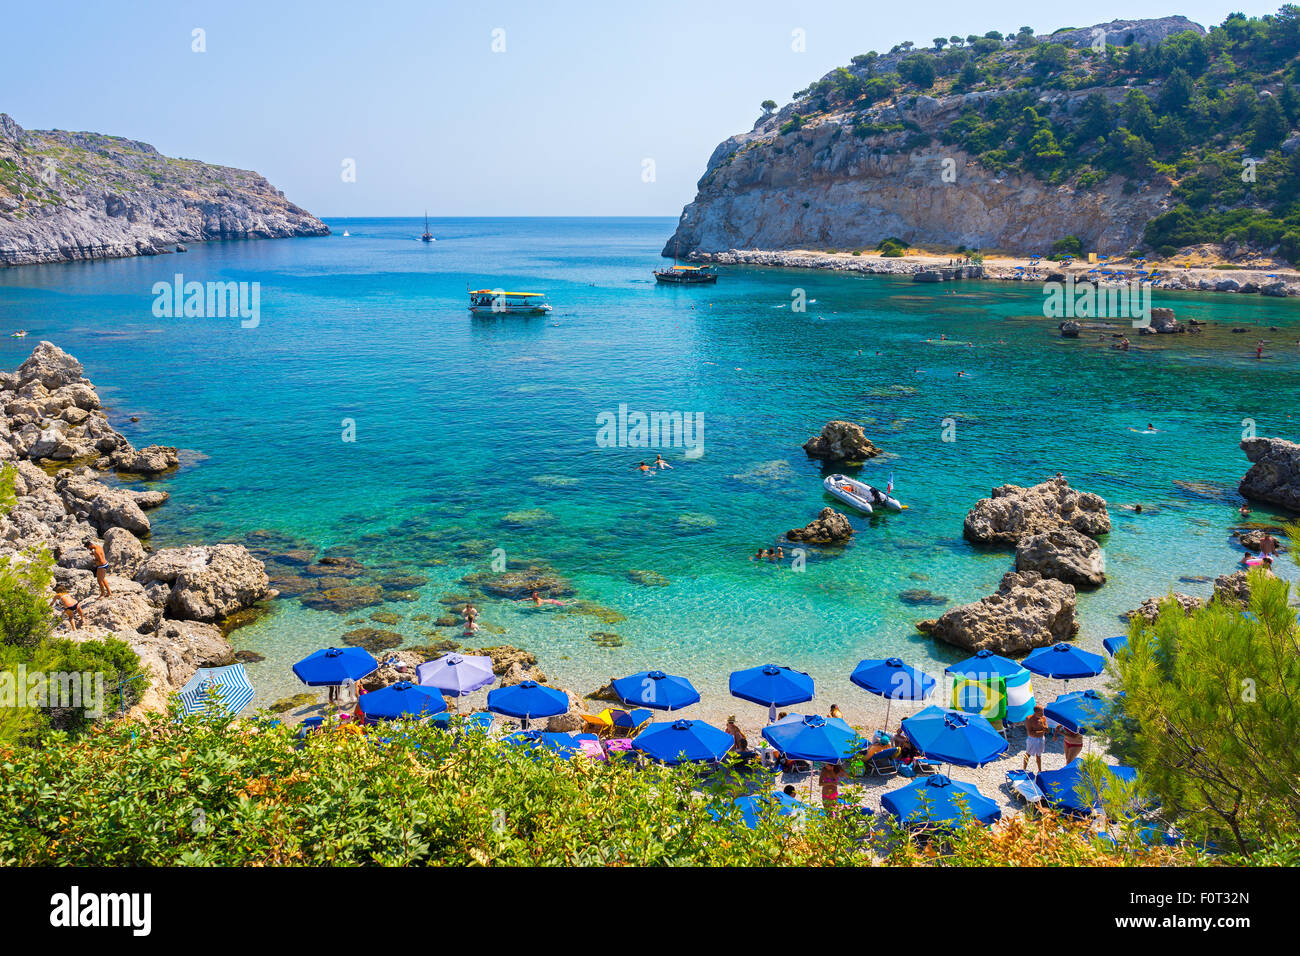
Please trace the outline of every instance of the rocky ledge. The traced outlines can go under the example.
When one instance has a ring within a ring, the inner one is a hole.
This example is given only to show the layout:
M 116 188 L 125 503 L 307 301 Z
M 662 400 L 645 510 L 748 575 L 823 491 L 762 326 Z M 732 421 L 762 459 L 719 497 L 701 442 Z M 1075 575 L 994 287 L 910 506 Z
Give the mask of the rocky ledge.
M 845 543 L 854 535 L 854 529 L 846 516 L 827 506 L 821 510 L 816 518 L 802 529 L 790 529 L 785 536 L 789 541 L 800 541 L 815 545 L 820 544 Z
M 1279 506 L 1300 513 L 1300 444 L 1276 438 L 1253 438 L 1243 440 L 1239 445 L 1252 465 L 1239 485 L 1239 492 L 1246 498 Z
M 14 373 L 0 373 L 0 466 L 13 469 L 15 502 L 7 514 L 0 514 L 0 556 L 20 561 L 33 552 L 46 551 L 55 558 L 54 579 L 82 603 L 87 625 L 74 631 L 61 622 L 58 634 L 79 641 L 115 636 L 132 646 L 153 680 L 140 705 L 147 709 L 163 709 L 169 695 L 185 683 L 198 667 L 234 663 L 234 653 L 218 625 L 225 618 L 273 595 L 263 564 L 240 545 L 223 544 L 152 550 L 146 542 L 152 528 L 147 512 L 168 500 L 166 492 L 134 489 L 119 484 L 113 470 L 126 463 L 134 473 L 162 471 L 176 463 L 175 449 L 154 446 L 138 451 L 111 426 L 80 362 L 50 343 L 43 341 Z M 100 597 L 87 540 L 102 544 L 108 561 L 109 598 Z
M 275 238 L 328 235 L 330 229 L 318 219 L 286 199 L 282 193 L 255 172 L 166 157 L 148 144 L 88 132 L 26 131 L 5 114 L 0 114 L 0 266 L 147 255 L 170 252 L 180 244 L 215 239 Z
M 1077 603 L 1075 588 L 1070 584 L 1044 577 L 1036 571 L 1008 572 L 1002 579 L 998 591 L 976 602 L 951 609 L 937 619 L 921 621 L 916 625 L 919 631 L 971 652 L 987 649 L 999 654 L 1023 654 L 1037 648 L 1072 639 L 1079 627 L 1076 618 Z
M 1238 606 L 1249 606 L 1251 591 L 1248 572 L 1243 570 L 1215 578 L 1212 596 L 1206 599 L 1175 592 L 1162 596 L 1148 598 L 1137 608 L 1121 616 L 1127 623 L 1139 618 L 1149 624 L 1155 622 L 1162 608 L 1168 606 L 1178 606 L 1186 615 L 1211 603 Z

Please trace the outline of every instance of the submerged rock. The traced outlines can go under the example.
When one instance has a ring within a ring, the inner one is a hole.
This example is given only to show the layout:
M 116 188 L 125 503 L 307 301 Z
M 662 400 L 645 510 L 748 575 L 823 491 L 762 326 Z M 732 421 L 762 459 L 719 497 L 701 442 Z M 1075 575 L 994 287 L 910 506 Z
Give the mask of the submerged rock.
M 1036 571 L 1009 572 L 1003 577 L 998 592 L 973 603 L 951 609 L 936 620 L 923 621 L 917 624 L 918 630 L 951 644 L 973 651 L 987 649 L 1000 654 L 1023 654 L 1036 648 L 1072 639 L 1079 627 L 1076 618 L 1076 593 L 1073 586 L 1061 581 L 1044 578 Z
M 833 420 L 824 425 L 820 433 L 812 437 L 804 443 L 803 449 L 809 457 L 833 462 L 862 462 L 878 456 L 882 452 L 865 435 L 863 428 L 858 424 L 841 420 Z
M 911 606 L 942 606 L 950 603 L 950 598 L 925 589 L 908 589 L 899 593 L 898 597 L 902 602 Z
M 492 572 L 476 572 L 462 578 L 460 583 L 479 588 L 488 594 L 498 597 L 518 599 L 529 597 L 535 589 L 543 597 L 561 597 L 573 595 L 575 591 L 570 583 L 560 575 L 540 569 L 529 569 L 520 571 Z
M 304 594 L 301 598 L 303 606 L 315 609 L 332 611 L 336 613 L 345 613 L 383 603 L 383 593 L 380 587 L 372 585 L 347 585 Z
M 823 544 L 844 543 L 853 537 L 854 529 L 846 516 L 829 507 L 825 507 L 819 513 L 817 517 L 803 528 L 787 530 L 785 537 L 791 541 L 802 541 L 811 544 Z

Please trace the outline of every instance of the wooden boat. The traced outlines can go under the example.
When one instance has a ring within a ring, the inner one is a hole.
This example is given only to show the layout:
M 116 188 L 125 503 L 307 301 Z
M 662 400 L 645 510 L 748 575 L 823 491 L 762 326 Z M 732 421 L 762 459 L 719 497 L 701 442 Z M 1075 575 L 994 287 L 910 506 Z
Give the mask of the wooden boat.
M 711 266 L 689 266 L 675 265 L 670 268 L 653 271 L 657 282 L 675 284 L 701 284 L 716 283 L 718 275 Z
M 545 314 L 552 311 L 552 307 L 546 302 L 544 293 L 530 292 L 512 292 L 499 289 L 470 290 L 470 312 L 477 314 Z

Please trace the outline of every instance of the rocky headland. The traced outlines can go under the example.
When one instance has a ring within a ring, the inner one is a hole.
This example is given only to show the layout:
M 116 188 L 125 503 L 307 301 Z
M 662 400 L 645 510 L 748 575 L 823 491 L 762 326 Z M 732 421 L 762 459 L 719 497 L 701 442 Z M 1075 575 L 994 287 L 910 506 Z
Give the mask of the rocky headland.
M 0 468 L 13 469 L 14 504 L 0 519 L 0 555 L 19 563 L 42 551 L 54 558 L 53 580 L 83 604 L 86 625 L 74 631 L 61 619 L 57 635 L 79 641 L 117 637 L 134 650 L 152 679 L 138 706 L 155 711 L 201 667 L 234 663 L 235 655 L 220 626 L 233 616 L 274 595 L 262 563 L 240 544 L 222 544 L 153 549 L 149 543 L 151 524 L 148 512 L 168 501 L 166 491 L 133 489 L 124 481 L 168 470 L 177 463 L 176 449 L 162 445 L 137 449 L 110 424 L 93 385 L 76 359 L 49 342 L 41 342 L 16 371 L 0 374 Z M 100 597 L 88 540 L 102 545 L 108 561 L 109 597 Z
M 782 107 L 768 100 L 752 128 L 720 142 L 709 157 L 694 200 L 687 205 L 661 254 L 705 262 L 914 274 L 918 281 L 935 281 L 934 272 L 974 251 L 1011 257 L 1048 255 L 1061 240 L 1076 239 L 1080 250 L 1117 260 L 1135 249 L 1162 259 L 1160 287 L 1300 294 L 1300 274 L 1288 267 L 1294 254 L 1231 239 L 1172 242 L 1147 227 L 1165 213 L 1187 210 L 1170 159 L 1178 159 L 1207 180 L 1222 174 L 1202 163 L 1199 140 L 1179 143 L 1157 163 L 1114 160 L 1110 153 L 1133 132 L 1123 124 L 1135 98 L 1159 110 L 1169 82 L 1168 70 L 1127 71 L 1114 65 L 1115 54 L 1173 43 L 1199 50 L 1207 46 L 1205 29 L 1183 16 L 1118 21 L 1035 36 L 1030 32 L 936 39 L 931 50 L 905 43 L 884 54 L 870 51 L 813 82 Z M 1026 262 L 990 262 L 956 278 L 1026 279 Z M 1195 275 L 1181 268 L 1206 244 L 1214 246 L 1214 259 Z M 1218 125 L 1216 141 L 1251 142 L 1251 130 Z M 1284 159 L 1300 148 L 1300 135 L 1283 130 L 1276 145 Z M 997 122 L 1003 110 L 1033 125 L 1012 136 Z M 1260 97 L 1277 97 L 1280 79 L 1256 82 Z M 1228 260 L 1244 269 L 1239 274 L 1209 271 Z M 1044 166 L 1042 144 L 1064 151 Z M 1104 55 L 1096 52 L 1099 41 L 1113 47 Z
M 86 132 L 26 131 L 7 115 L 0 113 L 0 266 L 172 253 L 180 244 L 218 239 L 247 239 L 329 235 L 325 223 L 286 199 L 284 194 L 256 172 L 163 156 L 151 145 L 118 137 Z

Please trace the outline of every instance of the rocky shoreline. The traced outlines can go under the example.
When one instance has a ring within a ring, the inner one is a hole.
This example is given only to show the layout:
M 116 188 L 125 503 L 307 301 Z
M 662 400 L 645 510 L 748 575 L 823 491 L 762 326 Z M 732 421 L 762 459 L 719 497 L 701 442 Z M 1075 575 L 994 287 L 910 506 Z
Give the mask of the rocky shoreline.
M 184 243 L 221 239 L 279 238 L 329 235 L 328 226 L 287 199 L 284 194 L 256 172 L 167 157 L 148 144 L 96 133 L 25 130 L 7 115 L 0 113 L 0 266 L 47 263 L 185 252 Z
M 231 664 L 236 657 L 220 626 L 232 616 L 274 595 L 263 566 L 244 546 L 233 544 L 150 549 L 151 523 L 147 512 L 169 500 L 167 492 L 133 489 L 123 482 L 175 468 L 178 450 L 158 445 L 139 450 L 112 427 L 80 362 L 52 344 L 42 341 L 14 373 L 0 373 L 0 467 L 13 469 L 15 502 L 7 514 L 0 515 L 0 556 L 19 562 L 42 550 L 54 557 L 53 580 L 83 605 L 86 625 L 74 631 L 61 619 L 56 635 L 79 641 L 116 637 L 132 647 L 152 680 L 136 709 L 161 710 L 198 667 Z M 102 545 L 108 562 L 107 580 L 112 596 L 100 597 L 88 540 Z
M 696 250 L 682 256 L 686 261 L 711 264 L 846 272 L 867 275 L 910 276 L 915 282 L 950 282 L 971 279 L 1037 284 L 1073 277 L 1077 283 L 1086 281 L 1090 266 L 1083 262 L 1064 267 L 1056 263 L 1035 263 L 1029 258 L 988 256 L 981 265 L 953 265 L 955 257 L 926 254 L 885 257 L 875 252 L 854 253 L 805 250 L 731 249 L 717 252 Z M 1203 267 L 1179 268 L 1161 278 L 1156 287 L 1163 290 L 1249 294 L 1283 297 L 1300 295 L 1300 272 L 1284 267 L 1222 269 Z M 1116 257 L 1107 262 L 1107 268 L 1124 268 L 1123 260 Z

